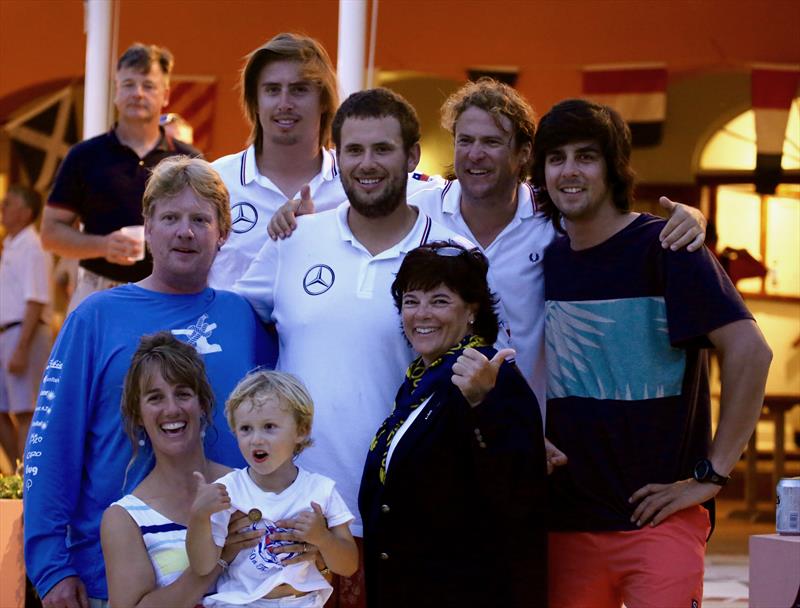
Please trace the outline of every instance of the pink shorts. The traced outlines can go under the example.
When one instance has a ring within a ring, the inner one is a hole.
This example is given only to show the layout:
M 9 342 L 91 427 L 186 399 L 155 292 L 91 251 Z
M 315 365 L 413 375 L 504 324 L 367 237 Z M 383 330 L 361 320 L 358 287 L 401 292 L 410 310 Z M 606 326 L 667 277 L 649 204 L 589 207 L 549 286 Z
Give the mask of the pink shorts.
M 702 602 L 705 546 L 711 523 L 707 510 L 699 505 L 677 512 L 656 527 L 647 526 L 639 530 L 614 532 L 580 532 L 568 533 L 554 532 L 549 534 L 549 608 L 618 608 L 624 603 L 627 608 L 699 608 Z

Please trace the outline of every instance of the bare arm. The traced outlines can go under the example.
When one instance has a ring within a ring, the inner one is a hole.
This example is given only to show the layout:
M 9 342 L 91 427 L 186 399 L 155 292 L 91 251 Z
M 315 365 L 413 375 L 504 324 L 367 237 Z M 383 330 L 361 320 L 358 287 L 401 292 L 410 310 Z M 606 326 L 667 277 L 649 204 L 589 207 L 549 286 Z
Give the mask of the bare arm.
M 44 307 L 43 303 L 32 301 L 27 301 L 18 340 L 14 350 L 8 363 L 8 370 L 11 374 L 18 375 L 23 374 L 27 368 L 29 359 L 29 348 L 39 322 Z
M 763 402 L 767 376 L 772 357 L 772 353 L 757 325 L 751 320 L 741 320 L 709 333 L 709 338 L 716 347 L 720 361 L 721 396 L 720 401 L 720 417 L 717 431 L 708 457 L 718 473 L 726 475 L 733 469 L 753 431 L 758 420 Z
M 224 485 L 217 483 L 207 484 L 203 475 L 197 471 L 193 473 L 198 482 L 197 494 L 191 508 L 189 523 L 186 536 L 186 547 L 191 569 L 194 573 L 202 576 L 211 573 L 217 565 L 223 549 L 215 544 L 212 534 L 210 517 L 212 513 L 227 509 L 230 505 L 230 499 Z
M 213 571 L 221 555 L 221 548 L 215 544 L 212 536 L 210 520 L 208 516 L 197 516 L 193 515 L 190 520 L 186 537 L 186 547 L 191 569 L 195 574 L 204 575 Z
M 358 550 L 347 523 L 332 527 L 328 532 L 326 540 L 316 543 L 326 564 L 333 572 L 342 576 L 351 576 L 358 570 Z
M 719 356 L 721 377 L 720 420 L 709 454 L 714 470 L 722 475 L 728 475 L 738 460 L 755 427 L 763 402 L 766 381 L 772 353 L 756 324 L 750 320 L 739 320 L 709 333 L 709 338 L 716 348 Z M 712 483 L 700 483 L 691 478 L 668 484 L 649 484 L 638 490 L 631 497 L 630 502 L 640 501 L 631 519 L 639 525 L 643 525 L 652 520 L 651 525 L 656 525 L 674 513 L 693 505 L 701 504 L 717 495 L 722 487 Z
M 113 263 L 123 265 L 132 265 L 135 261 L 135 257 L 141 253 L 140 243 L 134 238 L 124 234 L 119 230 L 106 235 L 94 235 L 85 233 L 75 228 L 75 223 L 78 218 L 77 214 L 69 210 L 50 206 L 46 206 L 43 213 L 41 229 L 41 239 L 43 247 L 48 250 L 64 257 L 81 259 L 98 258 L 104 258 Z
M 111 506 L 105 511 L 101 525 L 101 540 L 106 569 L 110 605 L 116 608 L 159 608 L 165 606 L 171 606 L 177 608 L 192 608 L 201 602 L 204 594 L 222 570 L 218 566 L 207 576 L 196 576 L 189 567 L 172 583 L 164 587 L 157 588 L 153 568 L 143 542 L 140 530 L 131 517 L 120 506 Z

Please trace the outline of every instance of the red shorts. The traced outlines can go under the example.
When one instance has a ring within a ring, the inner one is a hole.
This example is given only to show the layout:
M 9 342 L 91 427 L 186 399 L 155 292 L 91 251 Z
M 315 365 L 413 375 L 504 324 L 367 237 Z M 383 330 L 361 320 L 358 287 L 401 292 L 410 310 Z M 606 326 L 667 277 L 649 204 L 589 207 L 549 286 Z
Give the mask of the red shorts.
M 699 505 L 682 510 L 655 527 L 647 526 L 639 530 L 614 532 L 580 532 L 568 533 L 554 532 L 549 534 L 549 608 L 618 608 L 624 603 L 627 608 L 700 608 L 702 601 L 705 548 L 710 522 L 707 510 Z

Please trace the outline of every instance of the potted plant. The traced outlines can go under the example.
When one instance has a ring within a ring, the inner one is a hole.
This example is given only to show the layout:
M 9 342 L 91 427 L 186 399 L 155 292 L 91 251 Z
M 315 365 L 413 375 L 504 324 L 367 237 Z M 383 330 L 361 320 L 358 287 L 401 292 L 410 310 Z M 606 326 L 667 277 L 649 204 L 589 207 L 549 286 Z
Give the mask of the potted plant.
M 25 575 L 23 555 L 22 500 L 23 478 L 18 472 L 13 475 L 0 475 L 0 581 L 4 581 L 0 587 L 0 606 L 16 607 L 23 608 L 25 601 Z

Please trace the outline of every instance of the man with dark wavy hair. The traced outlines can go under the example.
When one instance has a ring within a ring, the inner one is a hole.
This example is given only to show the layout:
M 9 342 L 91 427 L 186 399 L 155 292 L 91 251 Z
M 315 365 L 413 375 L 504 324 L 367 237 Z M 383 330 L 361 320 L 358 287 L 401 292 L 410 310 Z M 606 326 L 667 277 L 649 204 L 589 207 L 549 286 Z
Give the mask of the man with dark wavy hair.
M 633 183 L 630 130 L 613 109 L 581 99 L 559 102 L 541 119 L 534 141 L 533 176 L 542 212 L 562 234 L 548 249 L 545 258 L 547 394 L 547 436 L 570 460 L 551 475 L 550 607 L 595 606 L 599 608 L 698 606 L 702 602 L 703 564 L 706 540 L 713 522 L 713 499 L 727 480 L 755 426 L 761 407 L 771 352 L 747 308 L 713 255 L 705 248 L 694 253 L 664 249 L 658 239 L 666 221 L 651 215 L 631 212 Z M 722 387 L 718 430 L 712 442 L 706 348 L 719 351 Z
M 173 64 L 172 54 L 165 48 L 136 42 L 122 54 L 117 63 L 114 101 L 118 114 L 116 124 L 108 132 L 76 144 L 69 152 L 60 166 L 43 215 L 41 230 L 42 244 L 46 249 L 64 257 L 80 259 L 77 284 L 70 303 L 70 312 L 90 293 L 145 278 L 152 270 L 152 260 L 145 253 L 142 241 L 122 228 L 142 225 L 141 202 L 147 177 L 158 162 L 169 156 L 183 154 L 199 156 L 199 151 L 189 145 L 169 137 L 159 125 L 160 116 L 169 99 L 169 79 Z M 83 231 L 74 226 L 78 220 L 83 224 Z

